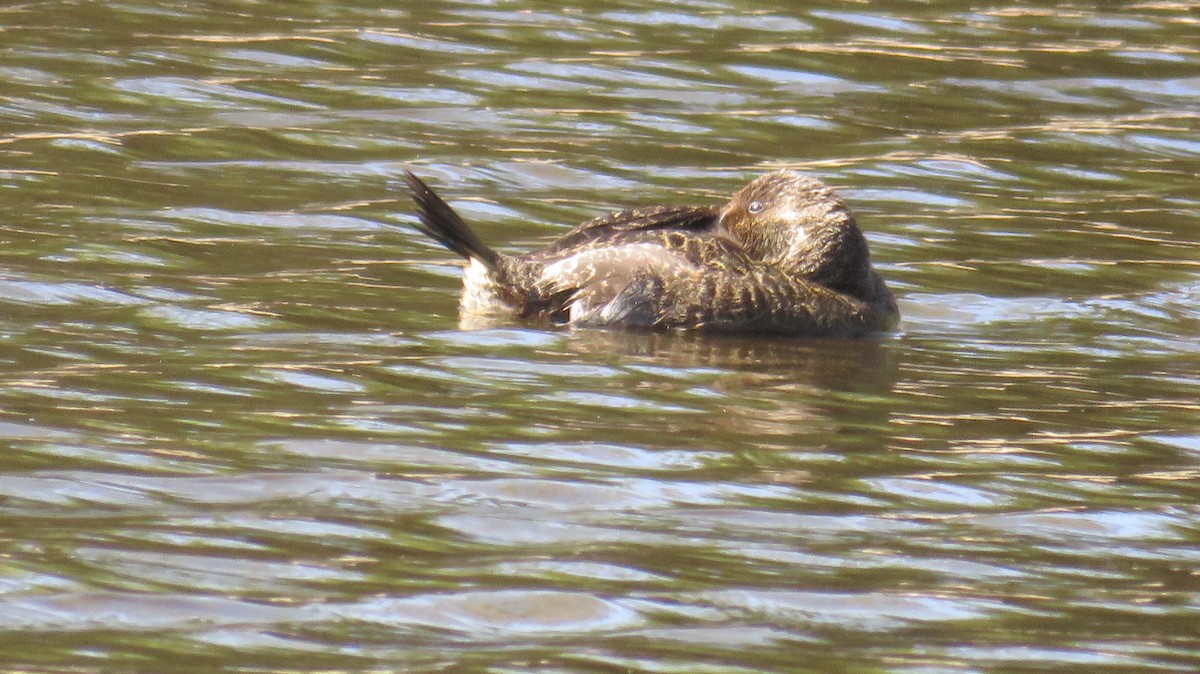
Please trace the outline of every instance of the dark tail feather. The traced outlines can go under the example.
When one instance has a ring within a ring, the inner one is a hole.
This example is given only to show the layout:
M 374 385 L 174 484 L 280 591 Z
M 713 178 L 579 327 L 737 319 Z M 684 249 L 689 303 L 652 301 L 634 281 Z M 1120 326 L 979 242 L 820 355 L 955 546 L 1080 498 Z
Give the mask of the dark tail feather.
M 500 258 L 499 254 L 483 243 L 457 213 L 427 185 L 406 168 L 404 172 L 409 192 L 417 206 L 420 224 L 416 225 L 418 229 L 454 252 L 468 259 L 478 259 L 490 268 L 497 268 Z

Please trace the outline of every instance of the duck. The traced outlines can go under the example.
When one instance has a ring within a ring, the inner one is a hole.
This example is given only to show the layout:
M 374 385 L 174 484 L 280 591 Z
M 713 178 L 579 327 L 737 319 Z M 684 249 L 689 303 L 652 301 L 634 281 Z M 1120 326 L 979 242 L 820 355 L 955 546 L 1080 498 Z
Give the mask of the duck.
M 871 263 L 868 245 L 853 214 L 838 194 L 821 180 L 793 170 L 778 170 L 754 178 L 720 206 L 650 206 L 618 211 L 586 221 L 544 247 L 524 254 L 504 254 L 487 245 L 458 213 L 413 172 L 404 169 L 404 179 L 417 211 L 417 229 L 465 260 L 460 318 L 494 317 L 541 321 L 578 328 L 668 330 L 820 337 L 861 337 L 897 330 L 901 318 L 895 298 Z

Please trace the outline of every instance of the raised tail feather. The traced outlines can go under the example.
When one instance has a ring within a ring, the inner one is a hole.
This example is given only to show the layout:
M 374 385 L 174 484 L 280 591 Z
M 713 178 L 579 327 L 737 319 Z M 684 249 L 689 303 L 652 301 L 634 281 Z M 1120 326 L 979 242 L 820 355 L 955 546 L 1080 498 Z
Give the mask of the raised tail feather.
M 417 206 L 420 224 L 415 225 L 418 229 L 454 252 L 468 259 L 477 259 L 491 269 L 499 267 L 500 255 L 485 244 L 451 207 L 420 179 L 410 171 L 404 170 L 406 183 L 410 194 Z

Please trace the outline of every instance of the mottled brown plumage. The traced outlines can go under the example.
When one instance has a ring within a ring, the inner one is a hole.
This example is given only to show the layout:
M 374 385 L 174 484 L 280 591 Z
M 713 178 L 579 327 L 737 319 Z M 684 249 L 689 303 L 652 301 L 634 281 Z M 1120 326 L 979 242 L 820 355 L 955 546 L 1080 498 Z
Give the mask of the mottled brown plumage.
M 579 326 L 699 330 L 806 335 L 856 336 L 890 330 L 898 326 L 899 314 L 892 294 L 871 267 L 867 244 L 849 210 L 835 192 L 820 181 L 792 171 L 779 171 L 756 178 L 721 207 L 651 207 L 622 211 L 585 222 L 545 248 L 520 256 L 503 255 L 486 246 L 449 206 L 416 176 L 406 171 L 410 191 L 418 207 L 422 231 L 471 262 L 466 270 L 461 308 L 464 318 L 493 314 L 542 319 Z

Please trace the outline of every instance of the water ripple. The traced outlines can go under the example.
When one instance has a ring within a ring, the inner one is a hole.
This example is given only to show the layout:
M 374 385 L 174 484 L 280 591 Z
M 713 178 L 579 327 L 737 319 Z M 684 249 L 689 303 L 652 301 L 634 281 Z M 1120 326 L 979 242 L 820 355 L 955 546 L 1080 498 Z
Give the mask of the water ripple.
M 1188 3 L 855 6 L 599 0 L 586 10 L 533 0 L 387 5 L 357 2 L 186 6 L 130 0 L 122 3 L 15 3 L 1 12 L 0 189 L 0 662 L 20 671 L 255 670 L 400 671 L 796 671 L 1191 671 L 1195 669 L 1200 478 L 1196 214 L 1200 206 L 1195 19 Z M 468 328 L 457 323 L 458 260 L 420 234 L 398 179 L 408 166 L 430 181 L 490 245 L 508 253 L 533 249 L 587 218 L 643 204 L 719 204 L 756 174 L 787 167 L 820 176 L 843 193 L 869 240 L 874 263 L 900 297 L 905 331 L 880 340 L 790 340 L 558 329 L 508 323 Z

